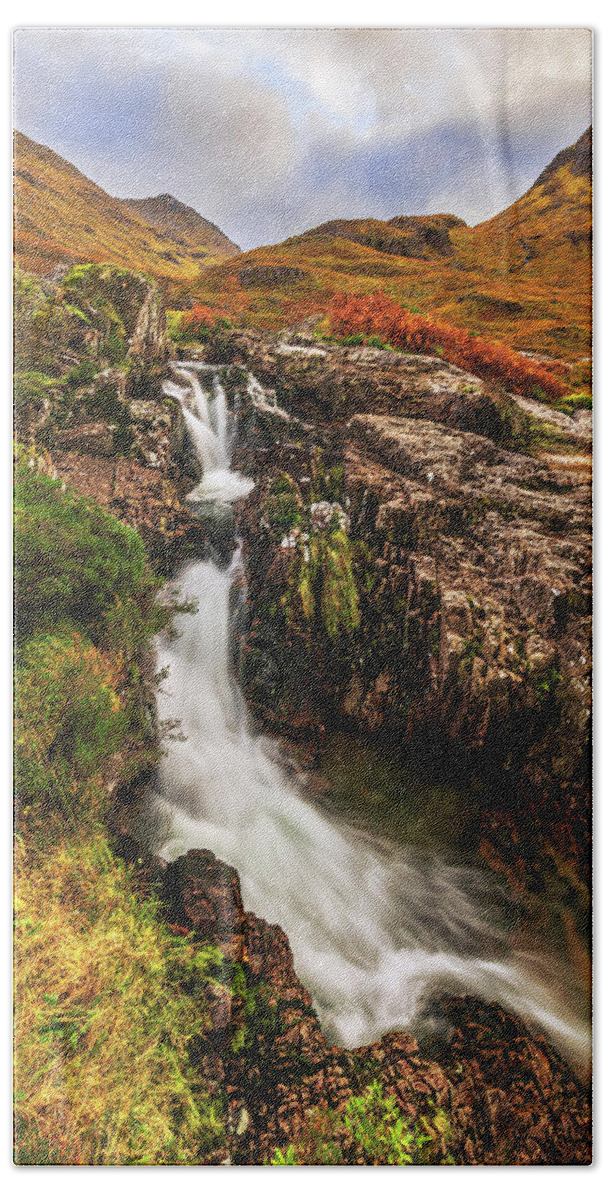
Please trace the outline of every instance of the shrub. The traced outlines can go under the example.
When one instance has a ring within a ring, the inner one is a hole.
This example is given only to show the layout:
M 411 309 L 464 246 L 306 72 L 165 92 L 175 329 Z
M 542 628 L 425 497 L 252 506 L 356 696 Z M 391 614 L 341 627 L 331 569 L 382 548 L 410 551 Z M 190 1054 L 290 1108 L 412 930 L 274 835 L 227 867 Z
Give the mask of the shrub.
M 333 335 L 344 342 L 355 337 L 376 337 L 398 348 L 417 353 L 440 354 L 454 364 L 478 375 L 498 380 L 512 390 L 531 396 L 539 389 L 553 400 L 566 393 L 566 386 L 556 375 L 557 367 L 551 373 L 528 358 L 497 342 L 488 340 L 436 320 L 405 309 L 382 292 L 361 296 L 335 295 L 329 314 L 330 325 Z
M 17 629 L 20 641 L 28 640 L 34 629 L 52 629 L 65 620 L 73 623 L 95 641 L 103 635 L 106 611 L 119 599 L 136 598 L 144 611 L 157 584 L 147 567 L 144 543 L 137 532 L 119 521 L 94 502 L 65 490 L 60 483 L 36 472 L 26 453 L 20 457 L 15 474 L 16 505 L 15 526 Z
M 223 310 L 217 310 L 197 302 L 190 311 L 181 314 L 181 319 L 172 323 L 172 335 L 175 341 L 207 340 L 210 335 L 229 330 L 232 326 L 231 320 Z
M 444 1110 L 431 1108 L 413 1125 L 406 1123 L 393 1095 L 385 1096 L 380 1082 L 376 1079 L 362 1095 L 351 1097 L 341 1113 L 325 1108 L 313 1109 L 297 1141 L 288 1146 L 285 1151 L 276 1150 L 270 1165 L 339 1165 L 360 1163 L 366 1165 L 408 1165 L 414 1163 L 453 1163 L 446 1146 L 450 1131 Z
M 16 855 L 16 980 L 15 1074 L 16 1160 L 21 1164 L 85 1165 L 180 1164 L 204 1162 L 223 1133 L 220 1109 L 208 1096 L 189 1058 L 208 1021 L 199 994 L 208 969 L 204 949 L 172 936 L 157 920 L 155 903 L 141 898 L 134 889 L 128 868 L 113 856 L 104 836 L 99 832 L 69 845 L 61 843 L 34 857 L 19 840 Z M 192 997 L 184 988 L 194 982 Z

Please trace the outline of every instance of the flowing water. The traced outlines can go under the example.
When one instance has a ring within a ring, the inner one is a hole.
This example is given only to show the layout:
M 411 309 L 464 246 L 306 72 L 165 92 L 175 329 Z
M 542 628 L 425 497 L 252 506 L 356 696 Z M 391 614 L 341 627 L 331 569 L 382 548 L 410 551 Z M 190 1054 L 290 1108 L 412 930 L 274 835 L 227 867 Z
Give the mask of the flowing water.
M 343 810 L 322 810 L 298 779 L 284 768 L 274 743 L 250 732 L 245 703 L 231 671 L 233 640 L 231 596 L 245 585 L 239 549 L 226 569 L 209 560 L 189 563 L 175 581 L 184 595 L 197 598 L 198 612 L 177 617 L 178 638 L 158 640 L 159 667 L 169 670 L 157 696 L 160 721 L 180 721 L 181 737 L 169 742 L 149 804 L 156 851 L 169 860 L 192 848 L 207 848 L 239 872 L 245 908 L 283 928 L 289 939 L 298 976 L 310 992 L 328 1039 L 348 1047 L 371 1043 L 392 1029 L 414 1029 L 429 999 L 439 994 L 472 994 L 500 1004 L 538 1028 L 575 1063 L 582 1065 L 589 1053 L 588 1023 L 560 982 L 560 965 L 543 953 L 513 949 L 498 887 L 482 870 L 449 861 L 436 850 L 396 841 L 352 824 Z M 179 365 L 166 391 L 180 400 L 202 468 L 202 477 L 191 498 L 227 505 L 254 485 L 230 470 L 230 418 L 219 379 L 210 369 Z

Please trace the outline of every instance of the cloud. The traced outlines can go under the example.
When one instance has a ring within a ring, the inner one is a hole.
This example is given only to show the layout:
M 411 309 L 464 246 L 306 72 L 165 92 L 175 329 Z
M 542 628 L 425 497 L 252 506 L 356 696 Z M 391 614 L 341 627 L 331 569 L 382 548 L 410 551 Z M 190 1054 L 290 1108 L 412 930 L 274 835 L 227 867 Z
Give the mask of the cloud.
M 579 29 L 304 29 L 69 28 L 18 29 L 15 41 L 16 127 L 51 146 L 115 195 L 143 195 L 168 190 L 212 220 L 244 247 L 274 241 L 336 216 L 377 215 L 450 209 L 472 222 L 491 216 L 524 190 L 556 152 L 577 138 L 590 120 L 590 33 Z

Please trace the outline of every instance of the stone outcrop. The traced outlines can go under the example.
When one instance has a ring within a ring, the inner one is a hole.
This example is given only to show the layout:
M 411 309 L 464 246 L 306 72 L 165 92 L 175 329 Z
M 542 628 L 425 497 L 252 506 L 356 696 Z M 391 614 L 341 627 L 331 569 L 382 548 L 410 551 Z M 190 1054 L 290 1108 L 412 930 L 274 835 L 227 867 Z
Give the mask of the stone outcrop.
M 403 1117 L 414 1125 L 426 1112 L 430 1121 L 439 1108 L 443 1116 L 431 1146 L 430 1161 L 476 1164 L 584 1163 L 589 1161 L 589 1109 L 585 1089 L 541 1037 L 533 1039 L 519 1020 L 505 1015 L 496 1005 L 482 1005 L 472 999 L 451 999 L 436 1006 L 445 1031 L 440 1042 L 424 1051 L 408 1033 L 392 1033 L 373 1045 L 352 1052 L 326 1043 L 308 992 L 297 979 L 287 938 L 282 930 L 243 910 L 237 874 L 207 851 L 192 851 L 168 866 L 157 860 L 139 865 L 139 881 L 144 890 L 157 887 L 168 924 L 178 933 L 192 932 L 196 942 L 216 947 L 222 955 L 216 982 L 210 981 L 200 999 L 210 1015 L 210 1029 L 198 1052 L 197 1065 L 211 1092 L 224 1092 L 228 1115 L 227 1161 L 244 1164 L 268 1162 L 275 1151 L 298 1139 L 314 1108 L 341 1110 L 353 1095 L 360 1095 L 373 1079 L 379 1079 L 387 1096 L 393 1096 Z
M 202 549 L 205 540 L 199 524 L 181 501 L 198 475 L 180 405 L 163 395 L 162 381 L 167 371 L 168 350 L 165 312 L 158 286 L 145 275 L 106 265 L 74 266 L 53 294 L 52 318 L 61 330 L 54 363 L 43 392 L 20 403 L 19 388 L 28 389 L 30 375 L 17 375 L 19 441 L 31 440 L 44 448 L 43 469 L 107 507 L 113 514 L 139 529 L 154 560 L 166 570 L 183 556 Z
M 241 461 L 259 483 L 246 504 L 243 520 L 250 577 L 250 632 L 243 652 L 243 679 L 258 717 L 291 734 L 299 724 L 317 738 L 319 726 L 355 725 L 363 732 L 402 745 L 413 739 L 433 757 L 441 756 L 485 774 L 499 790 L 558 822 L 561 852 L 576 855 L 586 843 L 590 688 L 590 489 L 581 465 L 589 434 L 584 425 L 557 412 L 553 426 L 559 446 L 568 435 L 572 453 L 547 459 L 510 448 L 524 433 L 526 412 L 516 399 L 503 397 L 438 360 L 366 349 L 252 345 L 248 355 L 292 418 L 292 429 L 267 440 L 248 434 Z M 324 490 L 348 512 L 350 544 L 361 618 L 355 639 L 332 641 L 304 620 L 292 593 L 299 551 L 267 521 L 273 483 L 281 473 L 291 479 L 303 515 Z

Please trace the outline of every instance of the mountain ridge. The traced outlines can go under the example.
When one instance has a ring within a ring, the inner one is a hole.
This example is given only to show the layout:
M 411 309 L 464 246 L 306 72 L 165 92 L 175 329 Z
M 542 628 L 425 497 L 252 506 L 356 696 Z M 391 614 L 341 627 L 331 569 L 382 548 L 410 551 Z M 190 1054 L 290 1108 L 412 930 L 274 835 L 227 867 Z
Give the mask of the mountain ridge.
M 20 134 L 15 134 L 15 256 L 19 264 L 44 276 L 76 262 L 103 261 L 150 273 L 160 282 L 171 306 L 184 309 L 198 301 L 250 325 L 276 330 L 327 310 L 335 294 L 384 292 L 405 307 L 540 356 L 585 362 L 590 356 L 591 292 L 591 128 L 553 158 L 526 192 L 505 210 L 473 227 L 450 213 L 327 221 L 277 244 L 242 252 L 218 227 L 167 192 L 141 199 L 114 199 L 52 150 Z
M 203 273 L 195 297 L 200 303 L 223 310 L 227 315 L 276 330 L 328 309 L 335 294 L 368 294 L 381 290 L 406 308 L 541 357 L 581 363 L 581 385 L 588 385 L 591 327 L 591 214 L 590 129 L 576 142 L 554 157 L 527 192 L 501 213 L 472 227 L 450 214 L 398 217 L 385 222 L 374 218 L 331 221 L 277 244 L 251 250 Z M 406 240 L 411 239 L 408 255 L 403 253 Z M 255 281 L 273 280 L 266 286 Z
M 196 246 L 199 238 L 204 238 L 206 243 L 219 252 L 230 250 L 235 254 L 241 252 L 240 247 L 230 240 L 217 225 L 200 215 L 198 211 L 178 199 L 169 193 L 162 193 L 156 196 L 141 198 L 120 198 L 118 202 L 124 208 L 130 209 L 149 224 L 163 237 L 167 236 L 185 240 L 185 244 Z
M 51 148 L 16 131 L 14 138 L 14 208 L 15 260 L 24 268 L 43 276 L 82 262 L 107 262 L 129 269 L 146 271 L 167 287 L 190 284 L 200 273 L 202 263 L 218 263 L 239 249 L 213 224 L 172 196 L 173 231 L 168 228 L 161 232 L 163 212 L 157 197 L 136 201 L 124 201 L 113 197 Z M 169 207 L 165 200 L 165 227 Z

